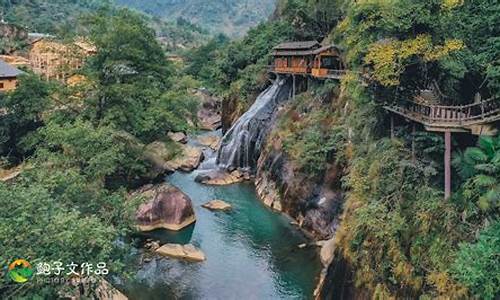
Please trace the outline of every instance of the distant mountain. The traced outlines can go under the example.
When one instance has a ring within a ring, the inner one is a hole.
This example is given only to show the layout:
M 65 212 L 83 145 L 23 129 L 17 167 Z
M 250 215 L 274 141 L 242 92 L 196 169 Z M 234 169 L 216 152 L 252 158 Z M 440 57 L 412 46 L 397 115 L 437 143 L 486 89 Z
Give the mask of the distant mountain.
M 181 18 L 208 30 L 213 33 L 223 33 L 232 37 L 238 37 L 242 36 L 252 27 L 267 19 L 274 11 L 276 0 L 115 0 L 118 5 L 128 6 L 147 13 L 151 15 L 163 18 L 167 20 L 174 21 Z
M 70 28 L 74 30 L 75 20 L 84 13 L 92 11 L 109 3 L 109 0 L 49 0 L 0 0 L 0 17 L 6 21 L 26 28 L 32 32 L 53 33 Z

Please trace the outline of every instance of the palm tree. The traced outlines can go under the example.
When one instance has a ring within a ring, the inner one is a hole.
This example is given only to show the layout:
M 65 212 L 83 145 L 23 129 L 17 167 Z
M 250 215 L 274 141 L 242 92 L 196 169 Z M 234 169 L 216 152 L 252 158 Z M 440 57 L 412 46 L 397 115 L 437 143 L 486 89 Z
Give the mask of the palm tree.
M 494 137 L 489 137 L 481 136 L 478 142 L 478 146 L 468 148 L 462 153 L 458 153 L 454 159 L 453 163 L 458 170 L 461 177 L 465 180 L 464 189 L 464 196 L 469 199 L 473 199 L 477 200 L 479 207 L 485 211 L 498 209 L 500 205 L 500 136 Z

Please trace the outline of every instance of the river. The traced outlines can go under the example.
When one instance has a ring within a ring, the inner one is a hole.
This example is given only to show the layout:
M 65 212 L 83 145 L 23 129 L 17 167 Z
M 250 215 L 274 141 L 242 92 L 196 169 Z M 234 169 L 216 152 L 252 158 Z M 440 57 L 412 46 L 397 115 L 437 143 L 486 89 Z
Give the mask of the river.
M 242 183 L 229 186 L 207 186 L 193 181 L 199 170 L 189 174 L 177 172 L 167 177 L 167 181 L 181 189 L 192 199 L 197 219 L 195 224 L 177 233 L 161 230 L 150 233 L 148 237 L 159 240 L 162 244 L 168 242 L 185 244 L 190 243 L 200 248 L 208 259 L 200 264 L 162 257 L 154 256 L 139 265 L 134 281 L 127 284 L 125 292 L 130 299 L 293 299 L 310 299 L 318 279 L 321 266 L 316 249 L 309 247 L 299 249 L 298 244 L 309 242 L 290 222 L 290 219 L 265 207 L 257 197 L 252 183 Z M 221 199 L 234 206 L 231 212 L 211 212 L 200 205 L 214 199 Z M 214 157 L 210 150 L 205 156 Z M 140 249 L 137 255 L 142 255 Z

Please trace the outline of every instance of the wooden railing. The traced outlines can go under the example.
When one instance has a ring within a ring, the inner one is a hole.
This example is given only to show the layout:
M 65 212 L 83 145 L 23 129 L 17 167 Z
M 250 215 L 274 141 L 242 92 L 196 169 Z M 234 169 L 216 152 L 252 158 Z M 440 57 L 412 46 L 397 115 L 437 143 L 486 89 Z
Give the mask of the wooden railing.
M 429 105 L 406 100 L 395 105 L 387 106 L 388 109 L 425 123 L 453 123 L 459 125 L 465 125 L 473 123 L 481 123 L 485 121 L 494 121 L 500 119 L 500 99 L 492 98 L 481 102 L 467 105 L 455 106 Z

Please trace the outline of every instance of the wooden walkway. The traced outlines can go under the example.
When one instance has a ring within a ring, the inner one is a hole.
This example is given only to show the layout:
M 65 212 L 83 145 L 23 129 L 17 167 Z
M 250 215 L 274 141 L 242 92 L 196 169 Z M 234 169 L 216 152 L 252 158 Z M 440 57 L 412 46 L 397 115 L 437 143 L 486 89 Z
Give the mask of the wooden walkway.
M 443 132 L 447 131 L 458 132 L 470 132 L 474 134 L 495 134 L 494 130 L 486 130 L 488 125 L 500 120 L 500 99 L 492 98 L 478 103 L 460 106 L 452 106 L 430 105 L 419 103 L 412 101 L 406 101 L 393 105 L 384 106 L 385 109 L 389 111 L 421 124 L 425 126 L 426 130 Z
M 296 68 L 279 68 L 271 65 L 267 67 L 269 73 L 282 74 L 296 75 L 303 76 L 308 76 L 321 79 L 329 79 L 340 80 L 343 76 L 352 71 L 344 70 L 331 70 L 321 69 L 321 72 L 315 72 L 315 69 L 306 70 L 308 68 L 301 68 L 300 70 Z

